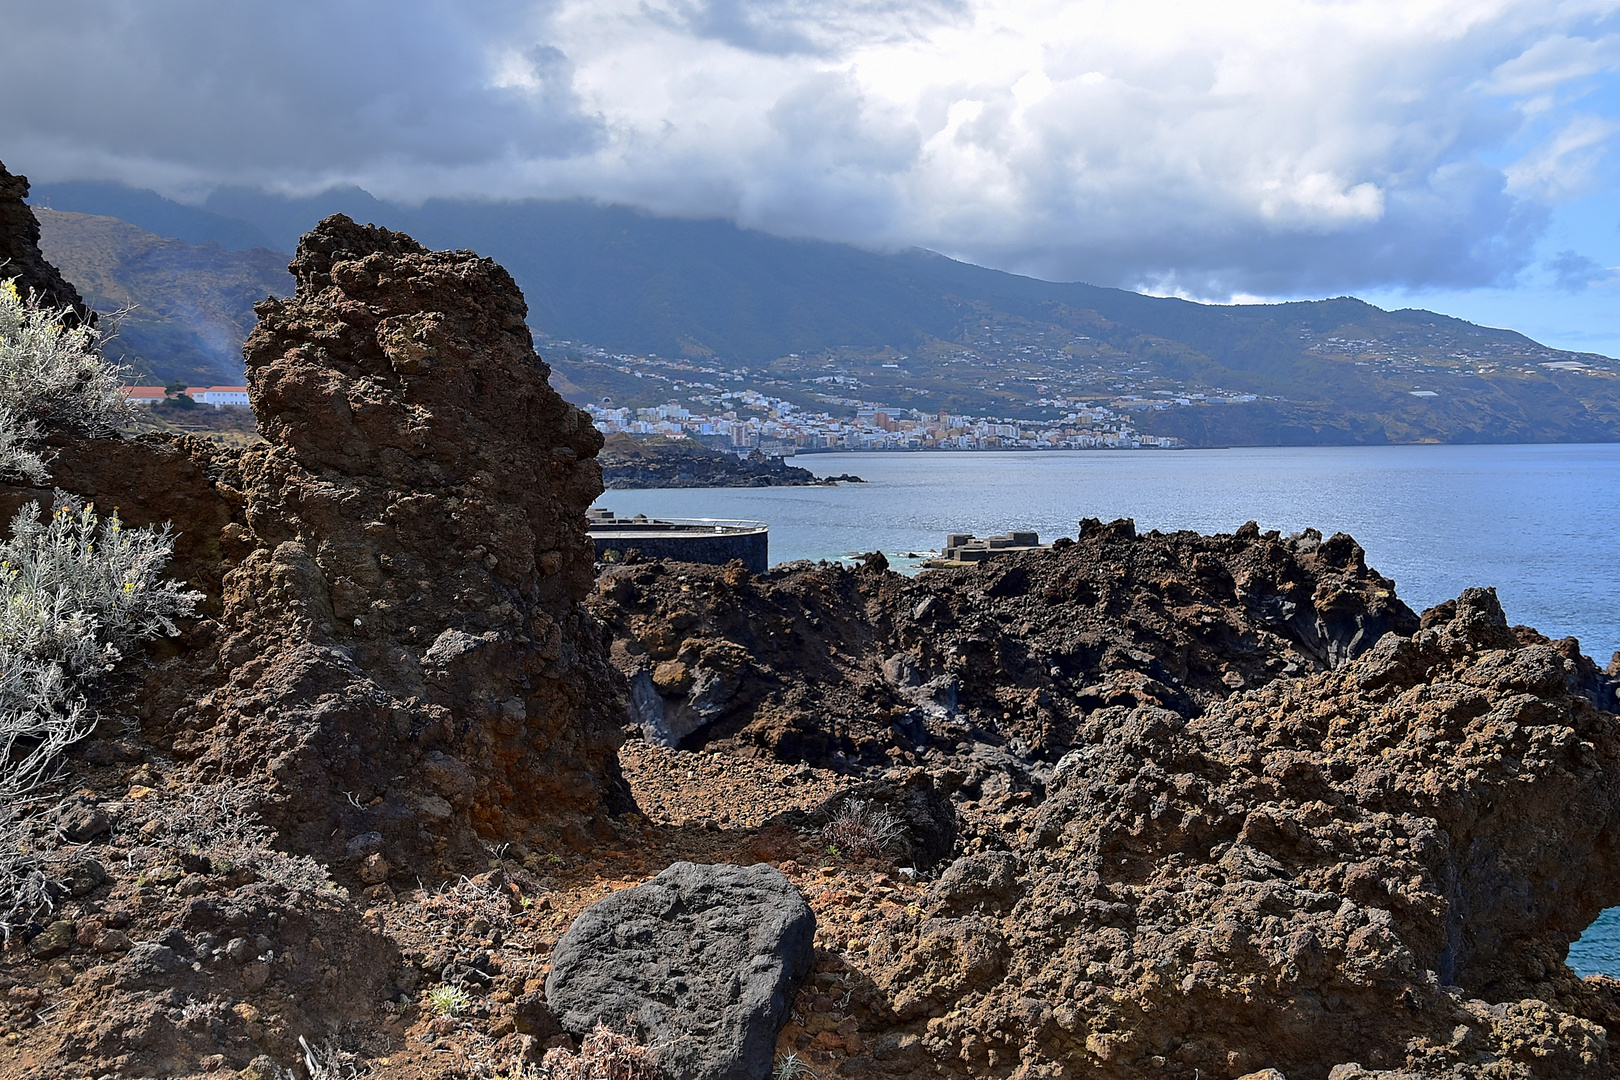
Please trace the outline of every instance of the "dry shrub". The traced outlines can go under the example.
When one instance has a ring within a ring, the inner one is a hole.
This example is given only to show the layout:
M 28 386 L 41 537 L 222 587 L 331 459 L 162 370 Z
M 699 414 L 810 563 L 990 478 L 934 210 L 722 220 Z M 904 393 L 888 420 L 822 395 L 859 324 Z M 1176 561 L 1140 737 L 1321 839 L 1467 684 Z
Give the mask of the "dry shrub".
M 179 857 L 188 854 L 208 857 L 218 873 L 228 868 L 247 871 L 258 879 L 296 891 L 343 894 L 343 890 L 332 881 L 326 867 L 309 856 L 289 854 L 277 848 L 277 835 L 258 817 L 257 808 L 265 793 L 246 780 L 229 779 L 216 783 L 194 785 L 182 794 L 163 794 L 149 804 L 149 821 L 160 822 L 161 846 Z
M 904 827 L 900 819 L 890 812 L 867 801 L 850 800 L 822 828 L 822 837 L 839 857 L 863 857 L 877 858 L 885 855 L 904 839 Z
M 657 1063 L 655 1048 L 643 1045 L 598 1023 L 592 1033 L 585 1038 L 577 1055 L 560 1046 L 547 1051 L 542 1060 L 539 1076 L 549 1080 L 667 1080 Z

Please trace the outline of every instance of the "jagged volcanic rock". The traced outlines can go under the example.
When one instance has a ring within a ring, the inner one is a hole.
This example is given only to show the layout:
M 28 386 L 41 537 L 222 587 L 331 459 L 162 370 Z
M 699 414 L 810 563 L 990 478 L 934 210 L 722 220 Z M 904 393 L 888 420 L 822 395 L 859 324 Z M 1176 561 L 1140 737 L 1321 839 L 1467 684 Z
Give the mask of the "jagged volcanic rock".
M 223 680 L 213 694 L 191 706 L 176 700 L 174 723 L 197 732 L 176 747 L 230 772 L 263 767 L 277 781 L 279 825 L 303 845 L 339 852 L 352 836 L 380 831 L 390 863 L 408 869 L 428 850 L 469 851 L 468 826 L 488 836 L 515 838 L 568 826 L 578 844 L 604 804 L 620 699 L 597 632 L 577 603 L 590 587 L 593 557 L 582 512 L 602 488 L 593 455 L 602 441 L 585 415 L 555 394 L 531 345 L 522 297 L 505 270 L 468 252 L 429 252 L 407 237 L 337 216 L 305 235 L 293 264 L 297 294 L 259 305 L 260 324 L 246 346 L 251 399 L 270 447 L 240 460 L 248 549 L 229 576 L 215 656 Z M 234 734 L 221 749 L 219 730 Z
M 1152 706 L 1107 708 L 1087 719 L 1082 747 L 1062 759 L 1041 806 L 1006 832 L 1000 889 L 974 886 L 974 874 L 946 873 L 917 917 L 884 927 L 872 941 L 873 976 L 899 1020 L 926 1024 L 931 1050 L 977 1070 L 1017 1060 L 1027 1076 L 1047 1066 L 1106 1078 L 1228 1076 L 1272 1066 L 1290 1077 L 1322 1077 L 1342 1063 L 1424 1076 L 1609 1076 L 1604 991 L 1574 979 L 1562 962 L 1566 946 L 1620 893 L 1615 824 L 1620 803 L 1620 726 L 1579 694 L 1575 666 L 1545 640 L 1520 643 L 1489 590 L 1469 590 L 1437 624 L 1408 638 L 1392 634 L 1340 669 L 1234 696 L 1192 719 Z
M 296 296 L 260 305 L 261 324 L 247 346 L 251 397 L 270 447 L 222 454 L 195 440 L 55 440 L 57 483 L 114 506 L 133 524 L 172 520 L 181 527 L 174 570 L 208 592 L 211 620 L 195 628 L 140 693 L 146 729 L 202 774 L 266 780 L 268 814 L 290 845 L 343 866 L 347 841 L 373 831 L 386 837 L 386 858 L 399 875 L 436 874 L 477 849 L 477 835 L 510 839 L 565 833 L 578 846 L 605 823 L 622 689 L 596 628 L 577 603 L 590 587 L 592 559 L 583 510 L 602 488 L 593 455 L 601 441 L 585 416 L 552 391 L 525 327 L 522 296 L 503 269 L 470 253 L 430 253 L 407 237 L 338 217 L 308 234 L 295 260 Z
M 1277 677 L 1343 665 L 1388 632 L 1412 633 L 1419 620 L 1395 595 L 1393 583 L 1368 568 L 1361 548 L 1348 536 L 1262 534 L 1252 523 L 1230 536 L 1136 534 L 1133 523 L 1085 521 L 1077 541 L 1061 541 L 1050 551 L 1006 555 L 968 569 L 934 571 L 909 579 L 886 570 L 880 556 L 859 569 L 803 562 L 754 577 L 740 569 L 663 562 L 609 568 L 589 602 L 615 634 L 614 662 L 643 684 L 638 706 L 658 706 L 645 692 L 656 687 L 675 729 L 697 732 L 688 739 L 764 749 L 783 760 L 884 762 L 885 758 L 979 742 L 1007 747 L 1017 757 L 1055 760 L 1071 743 L 1086 714 L 1109 705 L 1152 704 L 1192 716 L 1214 701 Z
M 19 290 L 26 295 L 31 289 L 48 304 L 57 307 L 70 307 L 77 319 L 94 318 L 75 287 L 64 279 L 56 267 L 44 258 L 39 249 L 40 226 L 31 209 L 25 202 L 29 189 L 27 177 L 11 174 L 0 162 L 0 280 L 16 278 Z

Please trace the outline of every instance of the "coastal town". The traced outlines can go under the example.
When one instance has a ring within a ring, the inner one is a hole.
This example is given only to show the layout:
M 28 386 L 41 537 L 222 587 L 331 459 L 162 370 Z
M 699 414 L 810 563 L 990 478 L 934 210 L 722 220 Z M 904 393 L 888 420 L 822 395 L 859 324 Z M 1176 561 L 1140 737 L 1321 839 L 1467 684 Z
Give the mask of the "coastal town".
M 857 408 L 853 417 L 808 412 L 783 399 L 747 390 L 720 392 L 717 411 L 702 414 L 675 402 L 651 408 L 622 408 L 587 403 L 586 410 L 603 434 L 623 433 L 642 436 L 685 436 L 712 448 L 746 453 L 757 450 L 768 456 L 785 456 L 802 451 L 828 450 L 1005 449 L 1121 449 L 1166 448 L 1180 445 L 1179 439 L 1141 434 L 1108 407 L 1074 409 L 1056 421 L 1002 419 L 867 406 Z M 183 390 L 151 386 L 130 386 L 124 390 L 134 403 L 151 405 L 184 397 L 215 408 L 248 408 L 246 386 L 187 387 Z
M 715 448 L 778 455 L 821 450 L 1143 449 L 1179 447 L 1180 439 L 1141 434 L 1111 408 L 1101 406 L 1073 409 L 1056 420 L 1015 420 L 862 405 L 849 417 L 805 410 L 786 400 L 748 390 L 722 393 L 720 406 L 711 412 L 696 412 L 676 401 L 651 408 L 615 408 L 610 405 L 585 405 L 599 430 L 611 434 L 685 436 Z

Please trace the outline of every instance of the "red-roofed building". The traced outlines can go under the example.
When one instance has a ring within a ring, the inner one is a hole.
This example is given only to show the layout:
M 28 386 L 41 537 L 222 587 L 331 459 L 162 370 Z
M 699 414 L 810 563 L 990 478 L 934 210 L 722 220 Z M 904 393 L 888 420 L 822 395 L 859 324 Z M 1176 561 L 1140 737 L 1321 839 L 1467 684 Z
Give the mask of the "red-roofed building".
M 197 403 L 210 405 L 216 408 L 246 408 L 250 405 L 246 386 L 186 387 L 183 393 Z M 131 386 L 123 388 L 126 395 L 133 402 L 150 405 L 156 404 L 171 396 L 164 387 Z

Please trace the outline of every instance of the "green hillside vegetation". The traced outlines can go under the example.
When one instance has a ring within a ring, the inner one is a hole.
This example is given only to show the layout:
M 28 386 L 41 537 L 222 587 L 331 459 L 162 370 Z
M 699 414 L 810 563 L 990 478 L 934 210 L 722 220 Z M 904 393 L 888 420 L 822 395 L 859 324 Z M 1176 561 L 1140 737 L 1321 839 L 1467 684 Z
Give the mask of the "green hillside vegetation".
M 564 392 L 573 400 L 643 406 L 677 400 L 712 408 L 717 390 L 746 385 L 817 411 L 850 413 L 862 404 L 1011 418 L 1055 417 L 1086 403 L 1129 413 L 1143 433 L 1177 436 L 1195 445 L 1519 441 L 1605 441 L 1620 438 L 1620 365 L 1608 357 L 1551 350 L 1513 331 L 1491 329 L 1422 310 L 1385 311 L 1350 297 L 1269 305 L 1213 306 L 1078 283 L 1053 283 L 979 267 L 923 251 L 882 254 L 837 244 L 778 238 L 722 222 L 655 218 L 632 210 L 580 202 L 429 201 L 418 207 L 393 206 L 351 187 L 300 200 L 223 188 L 201 210 L 210 222 L 235 221 L 288 247 L 322 215 L 338 211 L 409 232 L 431 247 L 475 249 L 505 265 L 526 293 L 533 328 Z M 172 209 L 130 198 L 131 212 L 173 215 Z M 61 190 L 45 188 L 48 197 L 65 206 Z M 70 278 L 97 291 L 63 262 Z
M 287 295 L 292 285 L 287 256 L 263 248 L 233 252 L 213 243 L 197 246 L 146 231 L 120 219 L 37 208 L 43 253 L 78 287 L 88 303 L 101 312 L 126 312 L 108 321 L 115 332 L 106 345 L 108 356 L 131 366 L 134 381 L 160 385 L 178 381 L 195 385 L 240 384 L 244 376 L 240 348 L 255 322 L 252 304 L 272 294 Z

